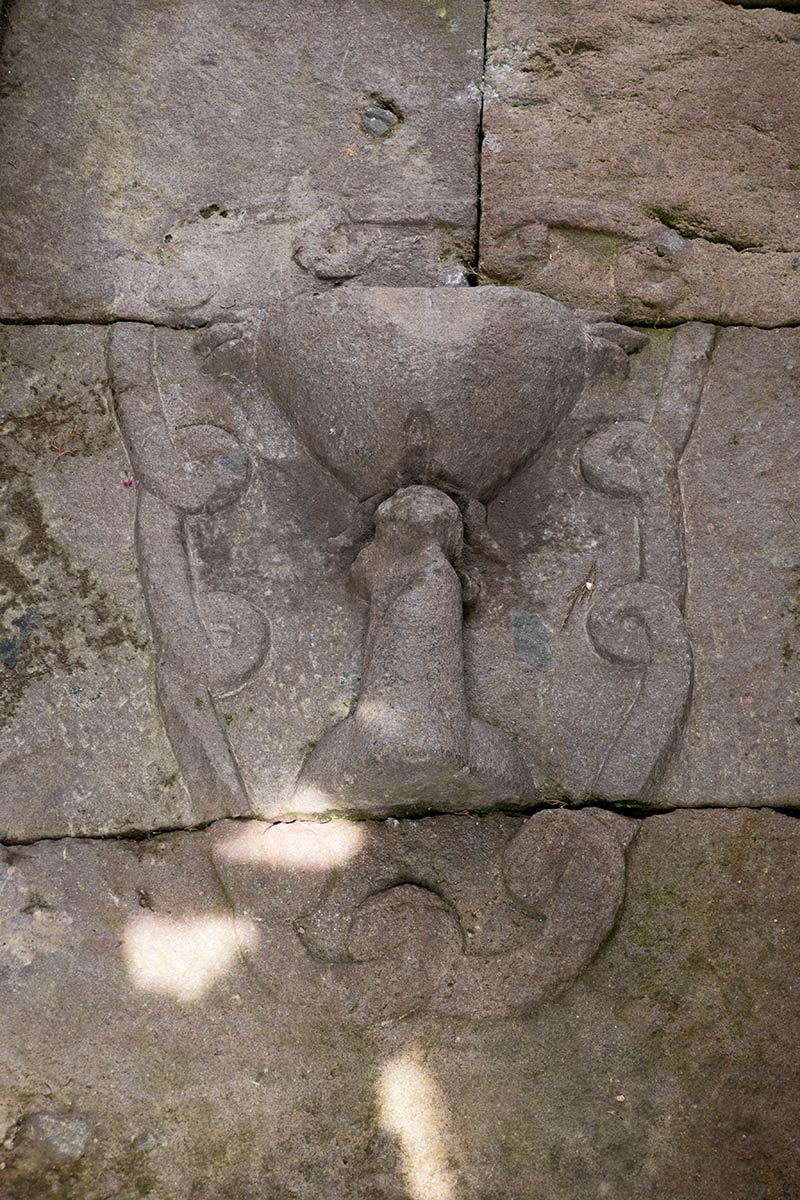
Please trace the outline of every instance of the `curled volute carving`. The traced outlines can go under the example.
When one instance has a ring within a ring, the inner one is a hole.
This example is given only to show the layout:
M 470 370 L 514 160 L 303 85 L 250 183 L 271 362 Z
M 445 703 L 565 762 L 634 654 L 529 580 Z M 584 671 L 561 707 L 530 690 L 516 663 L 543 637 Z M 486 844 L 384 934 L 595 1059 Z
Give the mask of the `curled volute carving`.
M 389 1020 L 425 1010 L 451 1016 L 490 1017 L 526 1012 L 567 985 L 588 965 L 612 928 L 624 896 L 626 850 L 636 832 L 636 822 L 602 810 L 564 811 L 544 811 L 527 819 L 503 815 L 484 817 L 432 817 L 419 821 L 312 824 L 225 826 L 214 833 L 213 858 L 241 924 L 247 962 L 269 994 L 301 990 L 311 1006 L 360 1021 Z
M 669 445 L 652 427 L 641 422 L 622 421 L 599 431 L 584 444 L 581 450 L 581 468 L 585 479 L 594 489 L 615 498 L 632 500 L 637 512 L 640 534 L 640 578 L 663 589 L 677 605 L 682 605 L 686 582 L 686 568 L 680 498 L 675 458 Z
M 157 687 L 165 724 L 199 817 L 222 810 L 233 815 L 251 811 L 242 779 L 216 706 L 216 699 L 239 688 L 262 663 L 270 645 L 266 618 L 244 599 L 224 592 L 202 591 L 198 586 L 190 563 L 188 517 L 234 504 L 247 486 L 250 472 L 249 458 L 236 439 L 224 429 L 198 424 L 172 433 L 168 427 L 160 399 L 156 358 L 156 332 L 150 325 L 116 325 L 111 334 L 110 365 L 119 422 L 137 488 L 136 546 L 145 601 L 158 650 Z
M 639 548 L 638 579 L 632 583 L 595 591 L 587 617 L 587 633 L 597 653 L 612 663 L 636 672 L 640 678 L 636 698 L 610 745 L 605 748 L 592 788 L 593 793 L 616 802 L 641 799 L 659 778 L 680 736 L 691 698 L 693 671 L 691 647 L 683 614 L 687 582 L 684 524 L 678 466 L 695 421 L 714 338 L 714 328 L 693 324 L 678 332 L 652 421 L 619 421 L 597 431 L 580 448 L 580 469 L 587 484 L 595 490 L 632 505 L 636 513 Z

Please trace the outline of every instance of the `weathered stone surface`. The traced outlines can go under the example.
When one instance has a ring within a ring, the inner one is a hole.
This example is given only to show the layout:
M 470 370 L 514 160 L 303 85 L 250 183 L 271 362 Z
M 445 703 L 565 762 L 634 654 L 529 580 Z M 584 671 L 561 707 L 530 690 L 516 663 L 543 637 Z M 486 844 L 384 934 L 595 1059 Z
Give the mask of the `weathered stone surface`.
M 17 0 L 1 57 L 5 136 L 2 169 L 5 256 L 0 282 L 0 315 L 100 320 L 108 315 L 191 323 L 264 301 L 269 294 L 289 294 L 359 276 L 372 281 L 453 283 L 462 280 L 475 234 L 476 148 L 484 12 L 481 0 L 453 0 L 443 5 L 405 0 L 387 7 L 357 0 L 259 5 L 248 0 L 114 5 L 101 0 L 53 6 L 43 0 Z M 397 118 L 384 135 L 369 115 L 376 106 Z
M 591 0 L 565 5 L 559 1 L 495 0 L 490 9 L 482 171 L 481 269 L 487 278 L 532 288 L 570 304 L 602 306 L 621 320 L 654 323 L 699 320 L 772 326 L 800 321 L 800 235 L 797 218 L 797 186 L 800 152 L 794 94 L 800 15 L 760 6 L 757 11 L 706 0 L 632 0 L 600 8 Z
M 274 927 L 324 889 L 325 875 L 358 863 L 357 824 L 313 825 L 309 843 L 299 826 L 264 828 L 254 821 L 140 842 L 63 841 L 3 851 L 2 910 L 2 1194 L 5 1200 L 117 1198 L 303 1200 L 327 1196 L 406 1200 L 615 1196 L 628 1200 L 791 1198 L 796 1185 L 798 1060 L 798 896 L 800 827 L 792 818 L 766 811 L 657 814 L 642 821 L 628 854 L 627 891 L 617 927 L 595 959 L 560 997 L 541 1003 L 529 1016 L 482 1019 L 377 1015 L 366 1026 L 334 1003 L 320 1013 L 315 991 L 273 962 L 252 970 Z M 467 889 L 456 902 L 470 908 L 465 848 L 448 817 L 418 823 L 419 831 L 442 824 L 438 869 Z M 413 906 L 381 918 L 404 923 L 403 938 L 424 927 L 425 911 Z M 403 838 L 402 830 L 370 824 L 369 837 Z M 212 864 L 211 845 L 227 873 L 224 889 Z M 369 968 L 392 976 L 395 965 L 379 958 Z M 226 890 L 238 874 L 249 895 Z
M 134 494 L 124 486 L 129 468 L 112 414 L 105 358 L 106 331 L 91 327 L 0 327 L 0 503 L 0 726 L 0 763 L 3 836 L 17 838 L 162 827 L 197 821 L 156 710 L 152 649 L 133 552 Z
M 787 813 L 800 804 L 800 572 L 797 493 L 800 330 L 741 328 L 800 324 L 795 66 L 800 20 L 795 2 L 491 0 L 307 3 L 0 0 L 4 260 L 0 266 L 0 1088 L 0 1199 L 96 1200 L 796 1200 L 800 1008 L 800 824 Z
M 680 641 L 687 634 L 693 657 L 691 702 L 682 710 L 672 747 L 640 802 L 655 805 L 797 803 L 800 739 L 797 733 L 798 661 L 795 653 L 797 556 L 795 497 L 798 331 L 723 331 L 712 351 L 705 326 L 651 334 L 648 348 L 634 356 L 629 380 L 607 382 L 589 390 L 530 471 L 521 473 L 489 508 L 489 530 L 517 568 L 488 584 L 466 623 L 467 673 L 471 710 L 505 725 L 524 753 L 572 797 L 616 793 L 609 767 L 616 755 L 618 781 L 623 781 L 648 738 L 664 736 L 663 702 L 686 668 Z M 597 622 L 638 589 L 650 578 L 682 608 L 681 592 L 686 591 L 684 635 L 665 611 L 660 619 L 666 642 L 643 673 L 623 648 L 605 644 Z M 676 497 L 663 489 L 662 467 L 647 455 L 664 444 L 685 445 L 678 469 L 685 535 L 674 540 L 667 514 Z M 648 714 L 640 688 L 643 675 L 653 688 L 649 727 L 631 719 Z M 616 472 L 599 491 L 597 471 L 603 461 Z M 648 533 L 637 550 L 631 534 L 637 523 Z M 682 412 L 679 400 L 693 398 L 697 407 Z M 637 467 L 636 489 L 623 477 Z M 592 595 L 580 586 L 590 577 Z
M 683 748 L 659 795 L 664 803 L 704 802 L 791 805 L 800 803 L 800 456 L 800 330 L 720 330 L 695 432 L 684 459 L 681 476 L 685 508 L 689 582 L 686 615 L 694 652 L 695 682 Z
M 265 396 L 247 326 L 221 326 L 201 334 L 121 324 L 112 336 L 123 432 L 132 449 L 133 483 L 111 415 L 102 329 L 6 326 L 4 447 L 8 464 L 2 691 L 5 711 L 3 836 L 14 840 L 178 826 L 227 816 L 347 810 L 354 786 L 372 812 L 400 812 L 412 801 L 411 766 L 399 770 L 391 796 L 364 784 L 364 764 L 344 763 L 339 799 L 320 788 L 319 755 L 363 693 L 370 601 L 352 586 L 353 564 L 373 534 L 373 505 L 362 506 L 311 456 Z M 491 766 L 483 796 L 439 789 L 413 800 L 418 809 L 486 807 L 498 798 L 605 799 L 659 806 L 798 804 L 800 685 L 796 622 L 795 416 L 800 335 L 795 331 L 723 331 L 701 325 L 654 333 L 630 359 L 631 375 L 599 374 L 544 449 L 489 504 L 487 513 L 462 505 L 464 547 L 458 565 L 466 602 L 462 669 L 455 608 L 448 671 L 463 672 L 462 729 L 482 733 L 471 763 Z M 442 675 L 417 637 L 417 678 L 404 719 L 428 737 L 434 708 L 418 703 L 423 681 L 436 690 Z M 441 719 L 461 728 L 449 690 L 439 688 Z M 518 754 L 534 787 L 530 793 L 507 766 Z M 399 662 L 387 642 L 389 676 L 400 687 Z M 159 412 L 149 407 L 153 347 Z M 140 578 L 135 577 L 134 517 L 137 506 Z M 600 355 L 623 352 L 602 337 Z M 413 619 L 401 639 L 408 660 Z M 649 623 L 650 641 L 629 624 Z M 179 757 L 172 759 L 161 717 Z M 416 632 L 430 635 L 428 616 Z

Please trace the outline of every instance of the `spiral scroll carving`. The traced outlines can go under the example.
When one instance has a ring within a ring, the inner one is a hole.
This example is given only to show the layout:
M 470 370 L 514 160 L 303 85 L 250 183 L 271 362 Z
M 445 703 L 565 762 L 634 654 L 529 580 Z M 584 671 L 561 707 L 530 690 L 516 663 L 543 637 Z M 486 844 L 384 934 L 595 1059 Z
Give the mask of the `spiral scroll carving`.
M 266 617 L 242 598 L 225 592 L 199 590 L 190 565 L 188 519 L 194 514 L 216 511 L 236 502 L 248 484 L 250 469 L 249 457 L 232 434 L 215 426 L 198 424 L 171 434 L 162 409 L 157 376 L 155 329 L 132 323 L 113 327 L 109 362 L 121 430 L 137 485 L 136 550 L 146 606 L 157 649 L 157 690 L 165 725 L 199 819 L 224 811 L 237 816 L 251 811 L 243 782 L 216 706 L 216 699 L 239 689 L 263 662 L 270 645 Z
M 641 800 L 660 777 L 683 729 L 691 698 L 693 674 L 692 650 L 683 614 L 687 583 L 684 525 L 678 466 L 696 419 L 714 337 L 714 328 L 694 323 L 678 331 L 652 422 L 622 420 L 595 432 L 580 449 L 580 464 L 584 479 L 594 490 L 632 505 L 636 513 L 639 541 L 638 581 L 606 590 L 598 589 L 586 621 L 590 642 L 600 657 L 639 674 L 635 698 L 610 746 L 606 747 L 592 785 L 593 793 L 614 801 Z
M 589 964 L 612 929 L 624 897 L 626 852 L 638 824 L 606 810 L 543 811 L 527 819 L 503 815 L 473 817 L 439 816 L 416 822 L 364 822 L 348 829 L 358 840 L 356 852 L 344 862 L 337 860 L 336 846 L 343 833 L 339 823 L 219 828 L 215 832 L 212 855 L 243 930 L 257 928 L 257 938 L 242 939 L 249 966 L 270 994 L 279 995 L 288 986 L 312 1007 L 362 1022 L 387 1021 L 421 1011 L 473 1018 L 525 1013 L 566 986 Z

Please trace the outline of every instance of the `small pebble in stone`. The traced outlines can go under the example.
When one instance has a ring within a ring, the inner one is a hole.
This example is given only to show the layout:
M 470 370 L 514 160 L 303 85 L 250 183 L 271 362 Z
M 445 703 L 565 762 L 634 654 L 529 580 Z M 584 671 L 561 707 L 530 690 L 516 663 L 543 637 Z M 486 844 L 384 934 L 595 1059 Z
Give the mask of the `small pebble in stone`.
M 364 131 L 374 136 L 383 137 L 389 134 L 398 121 L 398 115 L 390 109 L 379 105 L 371 104 L 364 108 L 361 118 L 361 126 Z

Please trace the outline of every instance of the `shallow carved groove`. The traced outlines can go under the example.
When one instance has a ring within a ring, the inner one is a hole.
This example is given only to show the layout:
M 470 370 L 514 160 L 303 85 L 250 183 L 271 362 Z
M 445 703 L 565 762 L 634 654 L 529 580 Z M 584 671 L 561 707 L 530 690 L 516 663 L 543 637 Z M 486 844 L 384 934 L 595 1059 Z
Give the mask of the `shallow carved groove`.
M 171 435 L 161 405 L 157 376 L 155 331 L 148 325 L 116 325 L 111 333 L 110 364 L 121 429 L 137 485 L 136 547 L 145 602 L 158 649 L 157 689 L 166 727 L 198 813 L 223 811 L 236 816 L 251 811 L 244 784 L 216 707 L 216 699 L 239 688 L 263 662 L 269 646 L 269 629 L 262 614 L 239 596 L 199 591 L 190 566 L 188 517 L 192 514 L 216 510 L 234 503 L 248 483 L 249 458 L 230 434 L 217 427 L 198 425 Z

